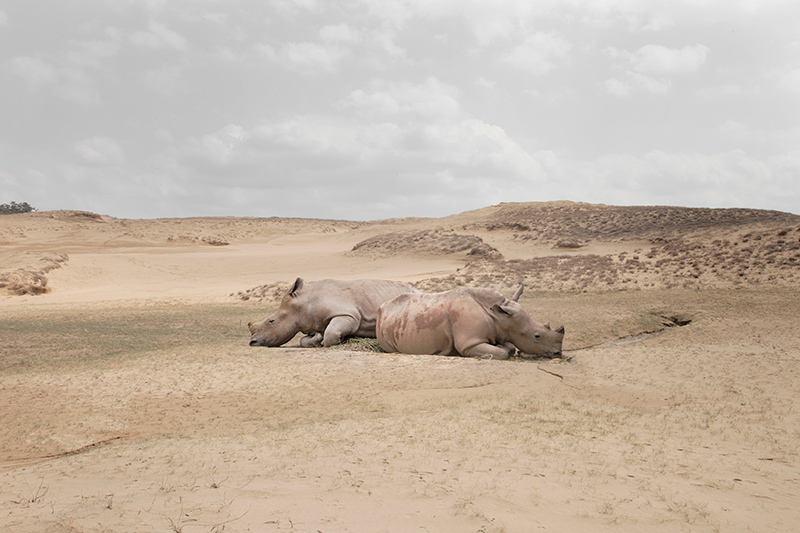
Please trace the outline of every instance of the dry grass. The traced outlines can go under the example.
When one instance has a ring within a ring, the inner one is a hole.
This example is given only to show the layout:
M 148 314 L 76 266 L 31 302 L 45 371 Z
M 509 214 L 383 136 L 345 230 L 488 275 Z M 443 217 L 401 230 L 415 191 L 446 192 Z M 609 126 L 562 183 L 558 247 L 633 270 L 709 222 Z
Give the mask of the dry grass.
M 388 233 L 369 238 L 356 244 L 350 253 L 360 256 L 377 257 L 391 257 L 400 255 L 439 256 L 443 255 L 464 254 L 468 256 L 496 259 L 502 259 L 502 254 L 484 242 L 479 236 L 455 233 L 452 229 L 436 228 L 437 229 L 399 233 Z
M 614 206 L 564 202 L 543 203 L 516 203 L 502 204 L 445 218 L 454 228 L 463 229 L 514 232 L 519 242 L 534 241 L 555 243 L 559 241 L 573 241 L 577 242 L 627 240 L 682 236 L 712 229 L 716 232 L 735 231 L 741 228 L 754 227 L 762 225 L 779 228 L 797 226 L 800 216 L 782 212 L 746 209 L 721 209 L 654 206 Z
M 66 264 L 69 258 L 67 254 L 55 254 L 49 253 L 41 256 L 37 259 L 32 261 L 33 266 L 0 273 L 0 289 L 5 289 L 9 292 L 15 295 L 24 295 L 28 294 L 33 295 L 46 293 L 51 289 L 47 286 L 48 280 L 46 274 L 55 269 L 60 268 Z
M 471 261 L 456 274 L 425 280 L 417 284 L 418 289 L 428 291 L 440 291 L 464 285 L 495 287 L 503 291 L 511 290 L 517 282 L 523 281 L 528 289 L 563 292 L 572 292 L 685 288 L 727 288 L 739 286 L 797 286 L 800 282 L 800 225 L 790 228 L 748 233 L 735 240 L 714 240 L 710 242 L 699 237 L 681 238 L 654 238 L 649 250 L 602 255 L 559 255 L 521 260 L 497 261 Z

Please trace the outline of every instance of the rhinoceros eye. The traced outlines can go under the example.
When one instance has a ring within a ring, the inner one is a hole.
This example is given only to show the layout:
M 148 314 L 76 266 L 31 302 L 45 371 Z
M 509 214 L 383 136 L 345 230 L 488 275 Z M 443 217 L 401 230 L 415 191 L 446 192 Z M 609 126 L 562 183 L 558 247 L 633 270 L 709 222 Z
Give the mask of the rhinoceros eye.
M 272 318 L 268 320 L 268 324 L 273 324 L 275 323 L 275 319 L 273 318 Z
M 541 334 L 537 333 L 534 336 L 534 338 L 539 339 L 541 336 Z

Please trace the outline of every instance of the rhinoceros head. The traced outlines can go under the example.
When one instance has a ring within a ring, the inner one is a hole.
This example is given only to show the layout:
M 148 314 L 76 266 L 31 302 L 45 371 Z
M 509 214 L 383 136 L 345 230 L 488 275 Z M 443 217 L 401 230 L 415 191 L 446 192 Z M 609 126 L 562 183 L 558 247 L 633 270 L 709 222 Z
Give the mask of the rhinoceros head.
M 565 327 L 561 326 L 555 330 L 551 329 L 549 323 L 541 324 L 532 319 L 520 304 L 513 301 L 507 301 L 500 305 L 494 305 L 492 309 L 499 333 L 518 348 L 521 353 L 538 356 L 553 357 L 560 357 L 562 353 L 562 344 L 565 332 Z
M 304 280 L 298 277 L 294 284 L 284 296 L 277 311 L 261 322 L 250 322 L 249 327 L 251 335 L 250 346 L 260 346 L 275 347 L 283 345 L 294 337 L 300 331 L 301 313 L 306 312 L 298 302 L 301 298 Z

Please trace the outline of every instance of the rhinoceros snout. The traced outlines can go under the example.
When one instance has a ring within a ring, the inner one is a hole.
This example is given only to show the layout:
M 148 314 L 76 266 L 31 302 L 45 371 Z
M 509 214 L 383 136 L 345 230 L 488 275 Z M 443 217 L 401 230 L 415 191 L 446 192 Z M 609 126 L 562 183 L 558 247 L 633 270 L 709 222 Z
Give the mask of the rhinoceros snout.
M 260 345 L 259 341 L 257 339 L 253 338 L 252 337 L 249 343 L 250 346 L 256 346 Z

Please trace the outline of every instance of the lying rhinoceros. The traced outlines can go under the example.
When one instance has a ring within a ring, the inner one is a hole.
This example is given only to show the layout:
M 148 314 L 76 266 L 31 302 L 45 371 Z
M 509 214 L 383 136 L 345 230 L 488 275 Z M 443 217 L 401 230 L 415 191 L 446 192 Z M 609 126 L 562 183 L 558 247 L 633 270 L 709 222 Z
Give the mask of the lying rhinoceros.
M 339 344 L 348 336 L 375 337 L 375 327 L 378 309 L 381 304 L 403 293 L 418 291 L 408 283 L 382 280 L 365 280 L 343 281 L 329 279 L 306 283 L 302 278 L 298 278 L 284 296 L 277 311 L 261 322 L 249 322 L 251 336 L 250 345 L 275 347 L 285 344 L 299 332 L 306 334 L 300 341 L 301 347 L 328 346 Z
M 498 292 L 487 288 L 459 288 L 446 292 L 430 294 L 403 294 L 383 304 L 379 309 L 376 332 L 381 347 L 386 351 L 413 354 L 454 355 L 489 357 L 496 359 L 506 359 L 518 350 L 523 353 L 540 356 L 556 357 L 561 355 L 564 326 L 552 331 L 548 323 L 543 325 L 533 320 L 517 301 L 522 292 L 522 284 L 509 300 Z

